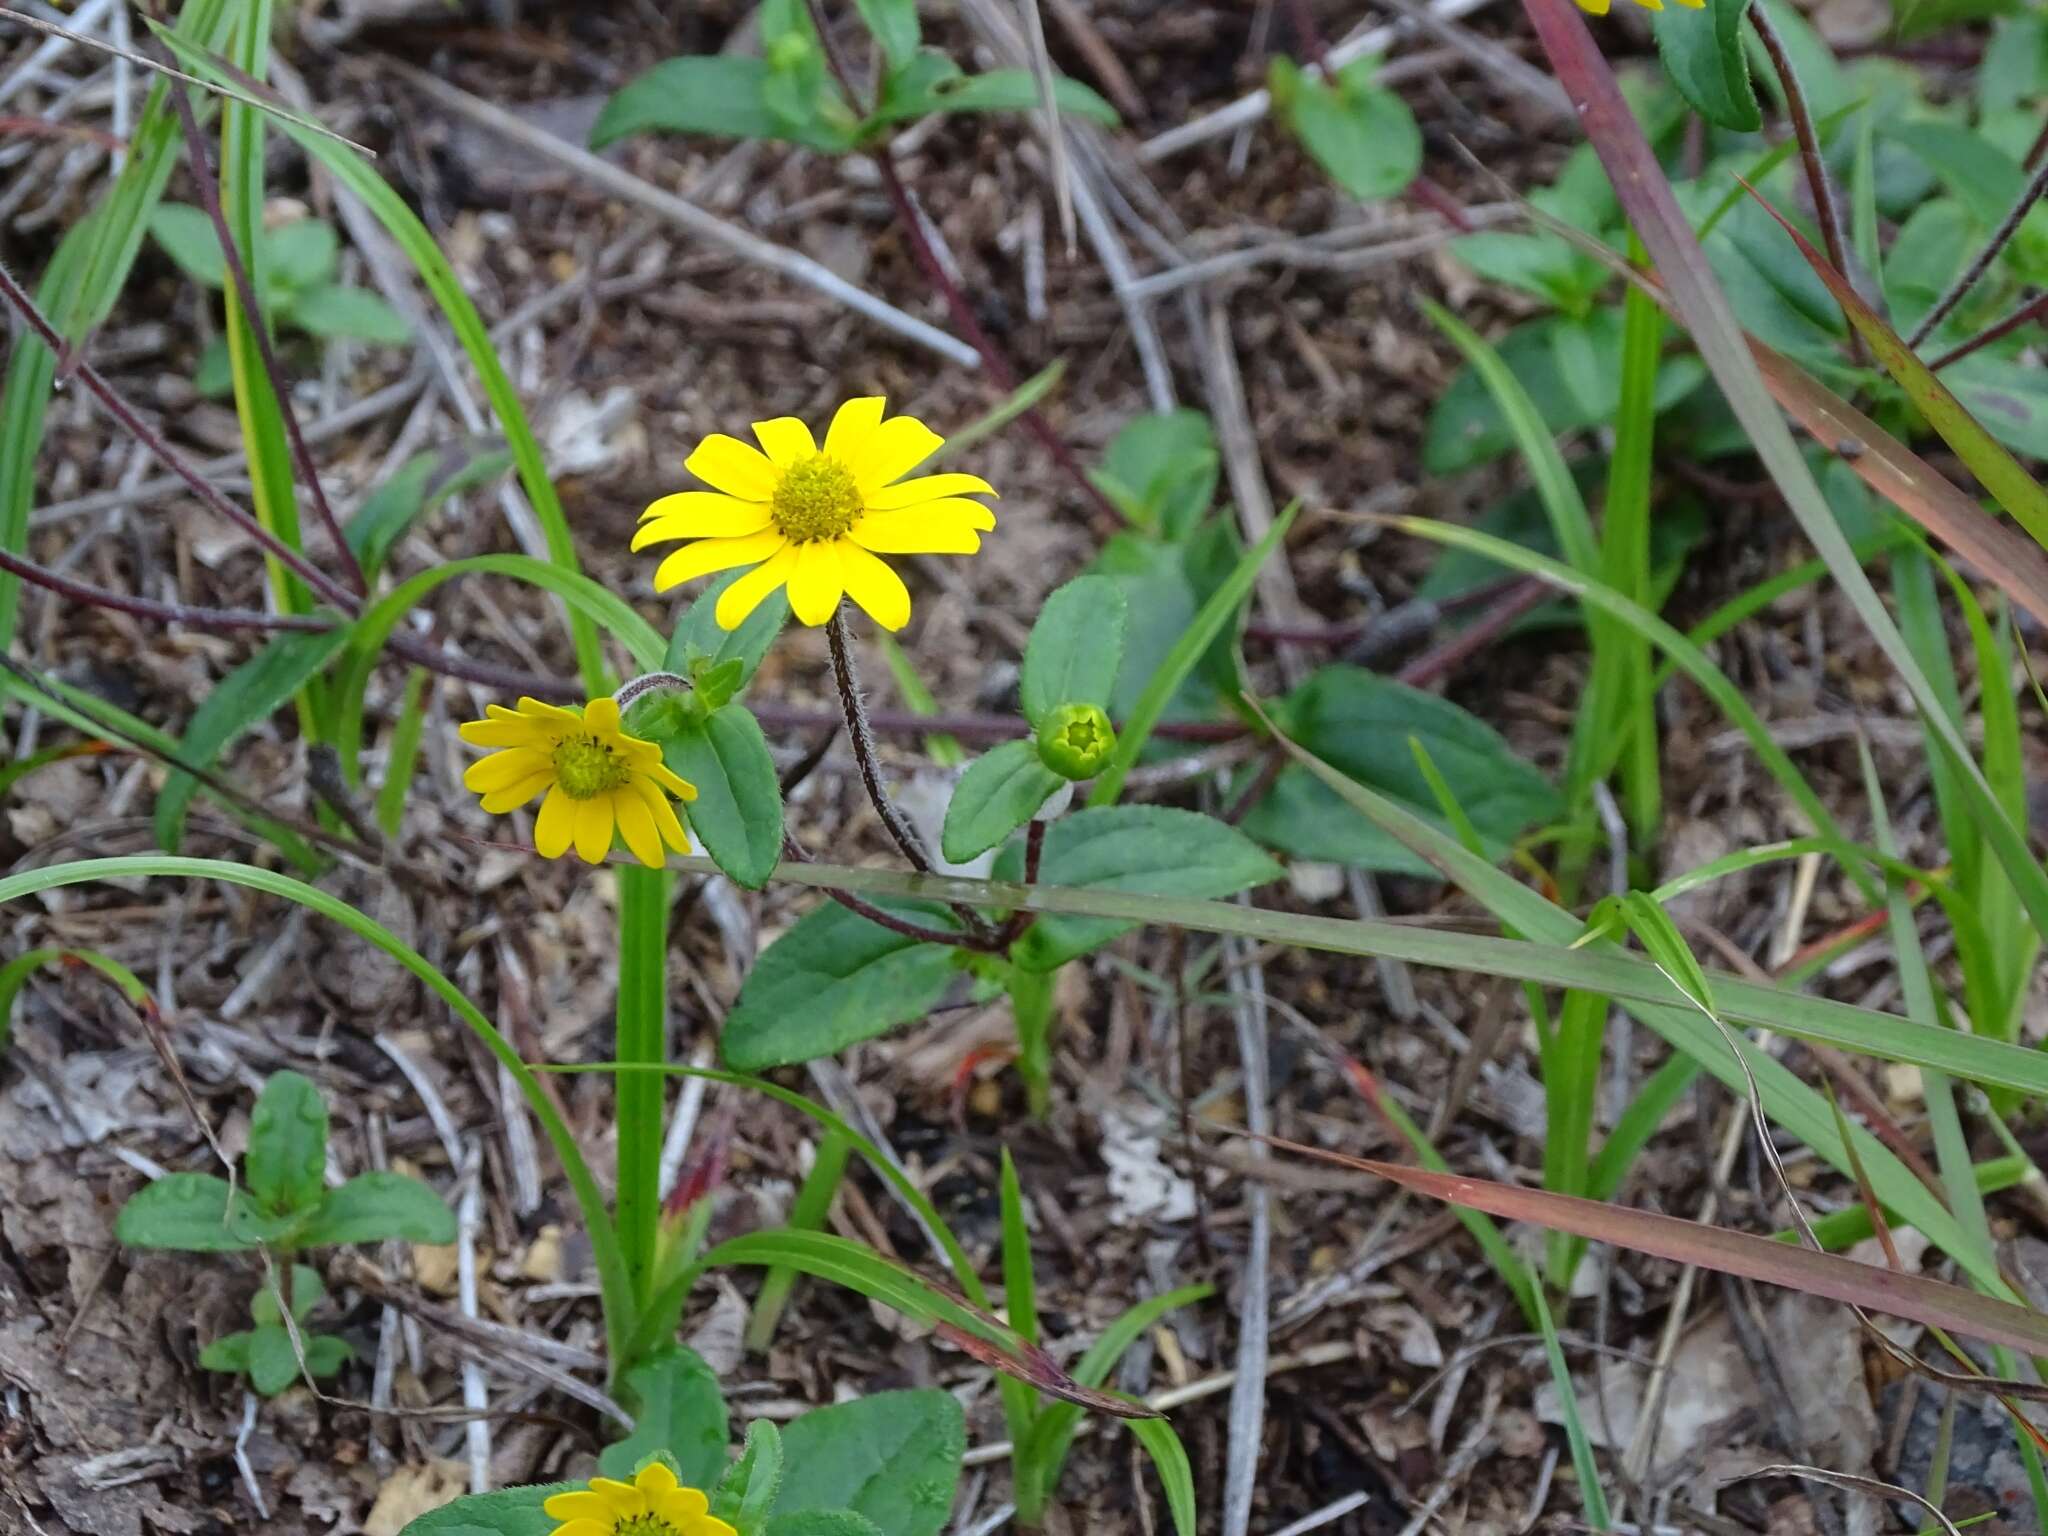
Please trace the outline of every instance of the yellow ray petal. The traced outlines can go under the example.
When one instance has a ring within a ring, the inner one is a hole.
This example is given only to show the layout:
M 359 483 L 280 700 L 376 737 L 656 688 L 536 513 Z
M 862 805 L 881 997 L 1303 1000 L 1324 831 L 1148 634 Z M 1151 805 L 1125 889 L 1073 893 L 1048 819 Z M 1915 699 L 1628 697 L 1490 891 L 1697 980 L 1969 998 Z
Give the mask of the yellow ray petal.
M 795 548 L 786 544 L 763 563 L 736 580 L 721 594 L 714 612 L 715 619 L 721 628 L 729 631 L 738 627 L 766 596 L 787 581 L 795 565 Z
M 870 511 L 892 510 L 944 497 L 952 497 L 970 493 L 997 495 L 993 487 L 977 476 L 961 473 L 940 473 L 910 479 L 876 489 L 863 498 Z
M 781 417 L 752 424 L 752 429 L 768 457 L 779 470 L 786 470 L 816 455 L 818 450 L 809 428 L 796 417 Z
M 695 786 L 659 762 L 635 769 L 635 776 L 647 779 L 659 788 L 687 802 L 697 798 L 697 790 Z
M 757 531 L 769 523 L 768 503 L 745 501 L 719 493 L 694 491 L 678 493 L 655 500 L 643 514 L 632 541 L 634 550 L 662 540 L 707 537 L 736 537 Z
M 616 732 L 620 725 L 620 710 L 615 699 L 607 696 L 592 700 L 586 706 L 583 717 L 586 728 L 598 732 Z
M 848 531 L 849 541 L 876 553 L 928 553 L 973 554 L 981 547 L 979 533 L 973 524 L 957 514 L 929 514 L 921 507 L 868 515 Z
M 837 541 L 819 540 L 797 546 L 794 567 L 788 579 L 789 595 L 793 614 L 800 622 L 815 626 L 826 623 L 837 608 L 844 590 Z
M 498 815 L 505 814 L 526 804 L 536 795 L 554 783 L 554 773 L 551 765 L 532 776 L 482 794 L 480 808 L 488 814 Z
M 584 1517 L 575 1519 L 558 1527 L 550 1536 L 611 1536 L 616 1526 L 613 1517 L 609 1513 L 599 1518 Z
M 611 849 L 614 820 L 614 807 L 610 796 L 601 794 L 578 802 L 575 809 L 574 838 L 577 853 L 586 863 L 597 864 L 602 862 Z
M 535 827 L 535 845 L 538 852 L 545 858 L 557 858 L 566 853 L 574 836 L 577 802 L 557 784 L 550 789 L 538 815 Z
M 944 439 L 914 418 L 900 415 L 880 424 L 862 445 L 858 453 L 847 461 L 864 496 L 882 489 L 917 467 L 942 445 Z
M 541 772 L 547 771 L 551 761 L 548 753 L 529 747 L 522 746 L 491 754 L 470 765 L 463 777 L 464 786 L 474 792 L 485 794 Z
M 556 739 L 554 731 L 539 722 L 516 716 L 511 719 L 497 719 L 463 722 L 458 729 L 459 738 L 469 744 L 482 747 L 525 747 L 544 751 L 552 749 Z
M 759 450 L 727 434 L 712 434 L 705 439 L 684 463 L 688 471 L 714 488 L 747 501 L 766 502 L 772 498 L 779 476 L 774 463 Z
M 628 1518 L 648 1513 L 647 1500 L 633 1484 L 599 1476 L 591 1480 L 590 1487 L 605 1496 L 615 1515 Z
M 616 791 L 611 797 L 612 809 L 622 838 L 628 848 L 641 863 L 651 868 L 659 868 L 663 862 L 661 841 L 652 813 L 641 796 L 629 786 Z
M 708 1513 L 708 1499 L 701 1490 L 678 1486 L 663 1496 L 654 1504 L 652 1512 L 680 1530 L 687 1529 L 690 1524 L 699 1520 Z
M 653 1501 L 678 1489 L 678 1481 L 673 1471 L 660 1461 L 653 1461 L 639 1470 L 635 1482 L 639 1490 L 650 1497 L 650 1513 L 655 1509 Z
M 540 722 L 560 726 L 573 726 L 579 723 L 581 718 L 578 711 L 523 695 L 519 701 L 518 714 L 523 717 L 534 719 Z
M 877 624 L 892 632 L 902 629 L 910 617 L 910 597 L 900 577 L 884 562 L 858 545 L 842 544 L 838 551 L 846 592 Z
M 578 1489 L 549 1497 L 543 1504 L 544 1512 L 552 1518 L 564 1521 L 583 1519 L 609 1519 L 610 1507 L 603 1496 L 587 1489 Z
M 766 560 L 785 545 L 785 537 L 778 531 L 771 528 L 739 538 L 702 540 L 689 544 L 667 556 L 656 569 L 654 584 L 656 592 L 664 592 L 681 583 L 707 574 Z
M 646 805 L 663 840 L 675 851 L 686 854 L 690 852 L 689 840 L 680 820 L 668 799 L 650 779 L 642 777 L 631 780 L 629 787 Z
M 851 467 L 856 456 L 881 422 L 885 408 L 885 399 L 881 397 L 863 397 L 846 401 L 838 408 L 828 428 L 823 451 L 828 455 Z

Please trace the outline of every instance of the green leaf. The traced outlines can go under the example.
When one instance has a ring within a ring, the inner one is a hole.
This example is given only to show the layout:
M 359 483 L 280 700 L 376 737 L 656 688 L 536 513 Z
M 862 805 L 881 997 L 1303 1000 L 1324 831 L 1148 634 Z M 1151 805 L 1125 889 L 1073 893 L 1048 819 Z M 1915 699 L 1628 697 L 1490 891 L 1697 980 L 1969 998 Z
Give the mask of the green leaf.
M 955 111 L 1032 111 L 1043 105 L 1037 77 L 1027 69 L 1008 69 L 966 75 L 952 59 L 936 50 L 924 49 L 896 68 L 884 80 L 880 102 L 862 127 L 868 132 L 887 124 L 936 112 Z M 1066 76 L 1055 77 L 1053 97 L 1060 112 L 1114 127 L 1119 121 L 1116 111 L 1092 89 Z
M 287 1228 L 290 1219 L 266 1216 L 244 1190 L 231 1189 L 225 1180 L 209 1174 L 172 1172 L 137 1191 L 124 1205 L 115 1222 L 115 1237 L 127 1246 L 193 1252 L 235 1252 L 250 1249 Z
M 1345 66 L 1330 84 L 1310 77 L 1283 56 L 1272 59 L 1270 73 L 1272 97 L 1282 116 L 1309 154 L 1349 194 L 1363 202 L 1390 197 L 1404 189 L 1421 169 L 1422 138 L 1412 112 L 1397 94 L 1373 82 L 1381 61 L 1376 57 L 1360 58 Z
M 1127 607 L 1124 592 L 1111 578 L 1085 575 L 1063 585 L 1048 596 L 1032 629 L 1021 666 L 1020 687 L 1022 710 L 1034 726 L 1047 711 L 1067 703 L 1086 703 L 1108 708 L 1122 656 Z
M 407 320 L 379 295 L 364 289 L 334 283 L 312 289 L 294 298 L 286 315 L 291 324 L 314 336 L 351 338 L 382 345 L 403 345 L 413 338 Z
M 1751 80 L 1742 26 L 1752 0 L 1707 0 L 1704 9 L 1667 8 L 1651 16 L 1651 27 L 1668 76 L 1694 110 L 1716 126 L 1736 132 L 1756 132 L 1762 125 L 1762 110 Z
M 774 1516 L 765 1527 L 766 1536 L 887 1536 L 880 1527 L 863 1516 L 848 1510 L 819 1509 Z
M 864 22 L 881 48 L 890 69 L 900 67 L 916 55 L 921 35 L 916 0 L 856 0 L 857 8 Z
M 231 358 L 226 338 L 216 336 L 203 350 L 194 372 L 192 383 L 196 393 L 210 399 L 218 399 L 230 393 L 233 387 Z
M 319 1302 L 325 1294 L 324 1283 L 316 1270 L 304 1264 L 292 1264 L 289 1271 L 293 1320 L 302 1320 Z M 277 1296 L 268 1282 L 260 1286 L 251 1301 L 251 1317 L 259 1324 L 280 1324 L 282 1319 Z
M 599 1456 L 599 1469 L 606 1476 L 630 1482 L 641 1462 L 661 1452 L 671 1457 L 682 1485 L 706 1490 L 715 1487 L 728 1461 L 729 1426 L 727 1408 L 714 1372 L 697 1354 L 680 1344 L 670 1344 L 625 1373 L 622 1398 L 637 1420 L 632 1435 L 605 1448 Z
M 966 1445 L 964 1416 L 955 1398 L 938 1389 L 884 1392 L 801 1415 L 782 1429 L 785 1473 L 775 1506 L 776 1517 L 814 1511 L 851 1510 L 893 1536 L 936 1536 L 948 1519 Z
M 338 263 L 339 239 L 333 226 L 321 220 L 308 218 L 294 221 L 266 232 L 263 242 L 265 278 L 272 286 L 303 297 L 331 282 Z
M 1045 838 L 1041 867 L 1043 884 L 1179 897 L 1221 897 L 1279 878 L 1280 868 L 1241 832 L 1212 817 L 1186 810 L 1155 806 L 1105 806 L 1086 809 L 1051 824 Z M 1119 920 L 1041 914 L 1012 950 L 1018 965 L 1045 972 L 1108 942 L 1137 925 Z M 998 862 L 998 877 L 1015 879 L 1021 871 L 1021 850 L 1012 846 Z
M 216 289 L 225 288 L 228 279 L 227 268 L 214 224 L 204 210 L 192 205 L 165 203 L 157 207 L 148 221 L 149 233 L 156 243 L 187 276 L 204 285 Z
M 1548 233 L 1522 233 L 1493 230 L 1462 236 L 1450 242 L 1451 252 L 1483 278 L 1525 291 L 1572 315 L 1584 314 L 1608 277 L 1604 270 L 1561 238 Z
M 956 972 L 952 950 L 898 934 L 830 901 L 812 911 L 765 950 L 743 986 L 721 1034 L 721 1052 L 729 1067 L 747 1072 L 819 1058 L 922 1017 L 939 1000 Z M 876 904 L 924 927 L 953 928 L 951 912 L 935 904 L 891 901 Z
M 1114 436 L 1094 480 L 1134 524 L 1169 538 L 1180 538 L 1200 520 L 1213 502 L 1220 471 L 1220 456 L 1208 417 L 1200 411 L 1186 408 L 1134 417 Z
M 1618 408 L 1623 316 L 1617 306 L 1598 306 L 1582 320 L 1566 315 L 1545 315 L 1509 330 L 1495 344 L 1496 352 L 1539 407 L 1549 431 L 1558 435 L 1611 420 Z M 1490 461 L 1511 449 L 1515 439 L 1476 369 L 1467 364 L 1440 395 L 1430 417 L 1423 453 L 1424 467 L 1433 475 L 1448 475 Z M 1705 370 L 1689 355 L 1665 359 L 1658 372 L 1657 407 L 1662 412 L 1699 386 Z M 1560 367 L 1559 358 L 1575 350 L 1591 361 L 1599 389 L 1574 388 Z
M 783 1455 L 780 1433 L 771 1420 L 759 1418 L 749 1421 L 742 1455 L 725 1471 L 712 1498 L 709 1513 L 735 1527 L 740 1536 L 757 1536 L 775 1501 L 782 1479 Z
M 1356 667 L 1339 665 L 1321 668 L 1276 708 L 1275 717 L 1287 735 L 1348 777 L 1369 786 L 1435 826 L 1443 826 L 1434 795 L 1408 744 L 1411 737 L 1419 739 L 1494 857 L 1527 828 L 1560 816 L 1563 806 L 1555 789 L 1538 770 L 1519 758 L 1490 726 L 1446 699 Z M 1298 857 L 1339 861 L 1365 868 L 1436 878 L 1434 870 L 1395 839 L 1349 812 L 1333 792 L 1300 767 L 1290 764 L 1243 820 L 1243 830 L 1262 842 Z
M 354 1357 L 354 1350 L 346 1340 L 338 1336 L 327 1334 L 302 1334 L 307 1370 L 316 1380 L 325 1380 L 337 1374 L 345 1363 Z
M 436 1192 L 416 1178 L 393 1172 L 374 1170 L 356 1175 L 329 1193 L 297 1236 L 298 1244 L 309 1247 L 380 1241 L 390 1237 L 421 1244 L 447 1244 L 456 1240 L 456 1217 Z
M 781 857 L 784 835 L 784 813 L 778 774 L 759 722 L 743 705 L 730 704 L 700 721 L 684 720 L 662 743 L 666 766 L 697 788 L 699 798 L 687 804 L 690 825 L 705 849 L 731 879 L 750 890 L 764 886 Z
M 1126 1426 L 1147 1452 L 1159 1477 L 1178 1536 L 1196 1536 L 1196 1502 L 1191 1466 L 1184 1447 L 1169 1421 L 1162 1419 L 1133 1419 L 1125 1421 Z
M 225 676 L 196 710 L 177 747 L 177 758 L 197 769 L 210 768 L 228 744 L 289 702 L 348 643 L 349 631 L 345 625 L 330 630 L 283 634 L 269 641 L 257 654 Z M 200 782 L 193 774 L 177 768 L 167 778 L 157 800 L 154 823 L 157 840 L 166 851 L 175 852 L 182 839 L 188 808 Z
M 246 1181 L 251 1195 L 271 1211 L 280 1214 L 297 1212 L 317 1204 L 323 1191 L 329 1120 L 327 1105 L 318 1087 L 300 1073 L 287 1070 L 274 1073 L 266 1082 L 253 1111 L 245 1160 Z
M 562 1483 L 530 1485 L 462 1497 L 414 1519 L 405 1526 L 399 1536 L 550 1536 L 562 1523 L 545 1514 L 544 1502 L 556 1494 L 579 1490 L 583 1484 Z
M 1005 841 L 1034 816 L 1047 799 L 1067 782 L 1040 762 L 1035 745 L 1029 739 L 1006 742 L 974 761 L 958 780 L 948 804 L 941 836 L 941 851 L 950 863 L 963 864 Z
M 201 1369 L 236 1374 L 245 1373 L 248 1368 L 249 1348 L 252 1332 L 245 1330 L 221 1336 L 204 1347 L 197 1358 Z
M 786 589 L 780 587 L 755 607 L 737 628 L 729 631 L 718 624 L 715 615 L 717 601 L 726 589 L 746 572 L 737 570 L 718 576 L 694 599 L 676 624 L 665 655 L 664 668 L 694 680 L 702 670 L 737 660 L 742 666 L 727 698 L 737 696 L 751 679 L 790 615 Z
M 414 456 L 368 497 L 344 526 L 344 538 L 370 579 L 381 571 L 392 549 L 419 518 L 446 498 L 489 483 L 503 474 L 512 462 L 508 452 L 484 439 L 470 438 Z
M 275 1397 L 299 1379 L 299 1367 L 290 1336 L 280 1324 L 263 1324 L 251 1331 L 247 1351 L 247 1371 L 251 1385 L 262 1397 Z
M 788 141 L 835 153 L 851 146 L 851 137 L 845 130 L 815 117 L 794 121 L 775 112 L 769 104 L 770 67 L 763 59 L 719 54 L 680 57 L 667 60 L 616 93 L 604 106 L 590 134 L 591 147 L 600 149 L 631 134 L 650 131 L 705 134 L 727 138 Z

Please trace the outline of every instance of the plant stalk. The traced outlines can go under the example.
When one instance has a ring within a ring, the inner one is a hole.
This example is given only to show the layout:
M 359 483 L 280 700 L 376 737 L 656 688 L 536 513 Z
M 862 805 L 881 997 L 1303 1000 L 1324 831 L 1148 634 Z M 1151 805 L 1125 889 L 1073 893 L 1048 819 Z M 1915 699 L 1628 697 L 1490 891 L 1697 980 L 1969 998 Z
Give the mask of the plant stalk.
M 619 867 L 619 963 L 615 1057 L 626 1065 L 663 1067 L 667 1064 L 667 1021 L 665 987 L 668 882 L 666 873 L 634 864 Z M 620 1073 L 617 1085 L 616 1207 L 619 1236 L 636 1306 L 644 1309 L 652 1293 L 658 1241 L 665 1077 L 658 1071 Z M 614 1375 L 631 1367 L 632 1361 L 614 1361 Z
M 1917 348 L 1933 330 L 1967 295 L 2014 237 L 2028 214 L 2048 191 L 2048 158 L 2044 158 L 2033 170 L 2021 194 L 1968 266 L 1941 296 L 1907 339 L 1909 346 Z

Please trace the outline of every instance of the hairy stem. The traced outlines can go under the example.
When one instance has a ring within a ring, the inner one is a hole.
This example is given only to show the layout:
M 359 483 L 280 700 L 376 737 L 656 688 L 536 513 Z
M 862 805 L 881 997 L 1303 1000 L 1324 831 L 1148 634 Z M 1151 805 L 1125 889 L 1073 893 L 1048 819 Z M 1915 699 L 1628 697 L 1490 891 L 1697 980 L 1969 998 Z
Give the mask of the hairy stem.
M 920 873 L 931 872 L 930 859 L 918 835 L 888 795 L 881 778 L 875 744 L 852 655 L 842 609 L 836 611 L 826 625 L 836 684 L 841 698 L 850 741 L 866 792 L 889 834 L 912 867 Z

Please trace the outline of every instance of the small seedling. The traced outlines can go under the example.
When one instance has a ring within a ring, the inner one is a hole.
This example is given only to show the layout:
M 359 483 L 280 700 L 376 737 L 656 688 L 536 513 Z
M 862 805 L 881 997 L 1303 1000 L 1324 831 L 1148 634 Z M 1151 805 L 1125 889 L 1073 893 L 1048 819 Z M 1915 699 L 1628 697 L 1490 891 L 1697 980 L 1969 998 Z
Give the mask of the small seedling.
M 408 323 L 377 294 L 334 281 L 339 255 L 339 238 L 330 223 L 310 218 L 284 223 L 261 234 L 259 257 L 252 273 L 271 323 L 319 340 L 344 337 L 385 345 L 401 345 L 411 340 Z M 159 246 L 187 276 L 211 289 L 227 288 L 229 273 L 214 225 L 203 210 L 189 205 L 164 204 L 151 216 L 150 231 Z M 192 382 L 201 395 L 224 397 L 232 388 L 231 360 L 226 339 L 218 336 L 203 351 Z
M 332 1377 L 353 1354 L 348 1342 L 336 1336 L 305 1331 L 303 1321 L 326 1295 L 319 1273 L 304 1264 L 290 1267 L 292 1329 L 285 1326 L 274 1281 L 258 1291 L 251 1300 L 250 1311 L 254 1327 L 219 1337 L 202 1350 L 198 1363 L 207 1370 L 246 1375 L 255 1391 L 267 1398 L 278 1395 L 300 1376 L 300 1355 L 292 1340 L 296 1330 L 306 1371 L 317 1380 Z
M 444 1201 L 422 1181 L 394 1172 L 372 1171 L 359 1174 L 332 1190 L 325 1187 L 328 1110 L 317 1086 L 297 1072 L 281 1071 L 268 1079 L 255 1107 L 240 1186 L 212 1174 L 177 1172 L 163 1176 L 131 1196 L 115 1220 L 115 1236 L 128 1246 L 195 1252 L 240 1252 L 261 1249 L 281 1258 L 308 1248 L 395 1238 L 416 1243 L 445 1244 L 455 1240 L 456 1224 Z

